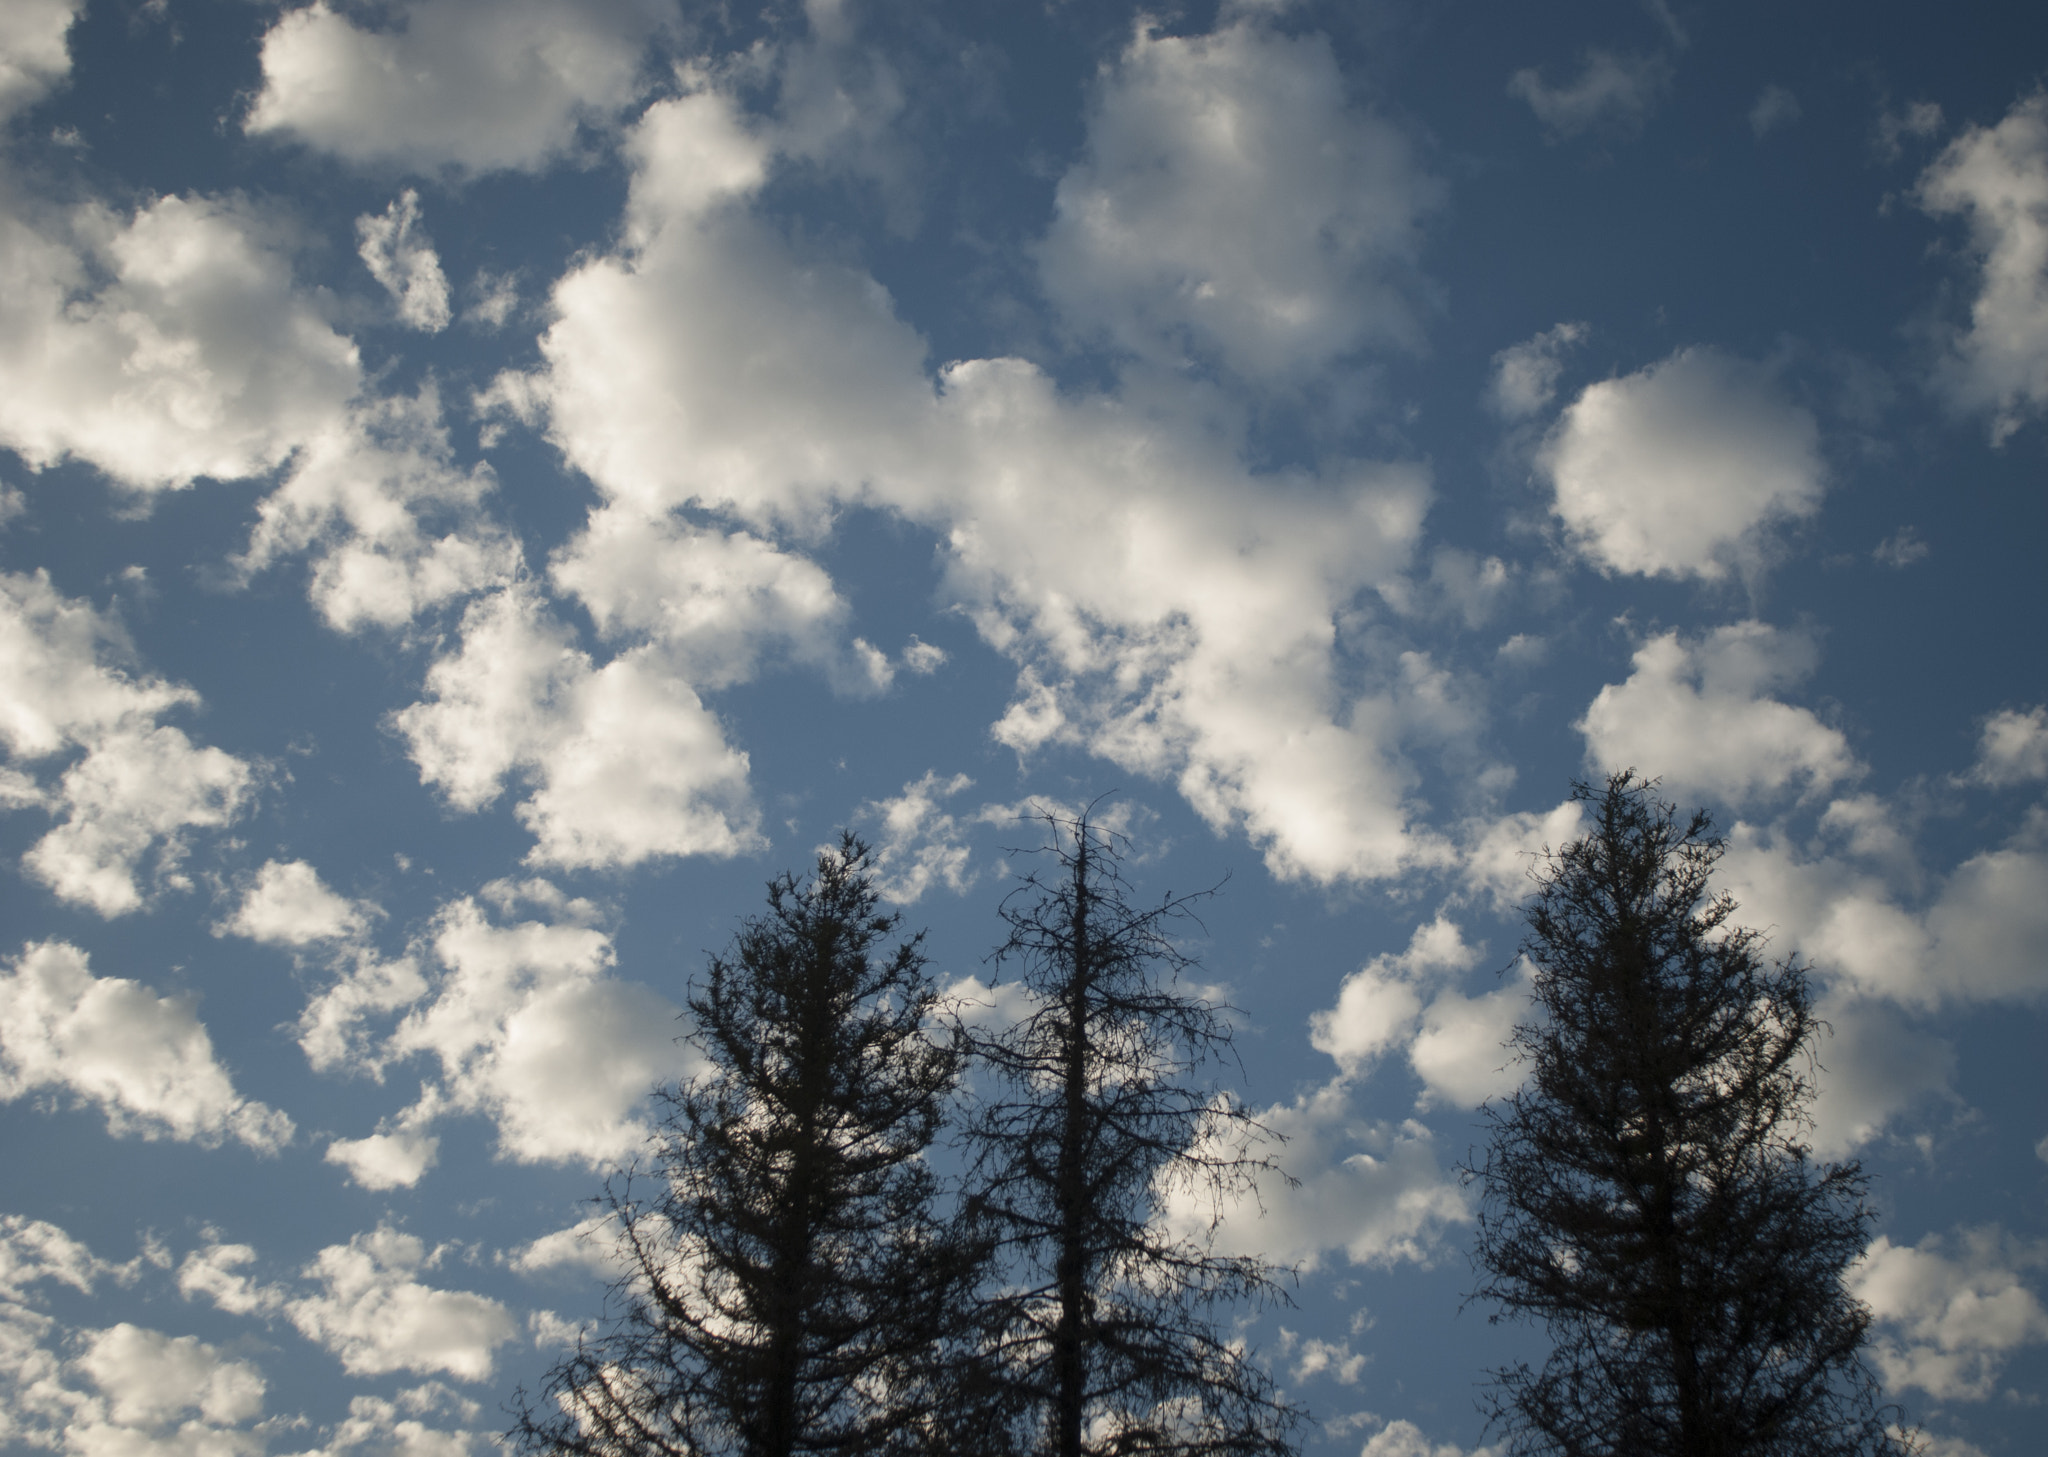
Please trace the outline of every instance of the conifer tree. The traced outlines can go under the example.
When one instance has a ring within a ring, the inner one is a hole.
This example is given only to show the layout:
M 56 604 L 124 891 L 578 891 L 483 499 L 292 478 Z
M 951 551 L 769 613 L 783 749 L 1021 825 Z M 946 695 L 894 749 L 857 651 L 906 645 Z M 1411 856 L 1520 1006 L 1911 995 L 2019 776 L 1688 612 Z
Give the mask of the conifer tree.
M 1874 1378 L 1858 1355 L 1871 1317 L 1843 1285 L 1843 1270 L 1864 1250 L 1871 1218 L 1858 1165 L 1814 1163 L 1806 1146 L 1817 1021 L 1805 972 L 1796 962 L 1765 963 L 1760 935 L 1733 923 L 1734 902 L 1707 887 L 1724 847 L 1703 810 L 1685 819 L 1630 770 L 1574 792 L 1591 810 L 1591 829 L 1541 864 L 1522 950 L 1533 970 L 1537 1012 L 1510 1037 L 1528 1074 L 1520 1091 L 1486 1109 L 1492 1137 L 1483 1163 L 1469 1171 L 1485 1195 L 1475 1254 L 1482 1295 L 1505 1317 L 1541 1323 L 1553 1342 L 1547 1363 L 1493 1372 L 1492 1410 L 1516 1453 L 1582 1457 L 1856 1457 L 1909 1450 L 1887 1425 Z
M 1298 1413 L 1278 1398 L 1267 1376 L 1216 1326 L 1227 1305 L 1281 1296 L 1273 1268 L 1255 1258 L 1219 1256 L 1201 1242 L 1173 1234 L 1156 1216 L 1162 1198 L 1178 1187 L 1214 1197 L 1240 1194 L 1273 1164 L 1255 1150 L 1261 1131 L 1244 1109 L 1198 1080 L 1203 1068 L 1230 1054 L 1228 1010 L 1183 987 L 1178 979 L 1192 964 L 1171 937 L 1191 916 L 1189 897 L 1135 908 L 1119 866 L 1119 842 L 1083 813 L 1074 819 L 1047 814 L 1049 867 L 1026 878 L 1001 909 L 1010 933 L 994 960 L 1017 971 L 1032 1006 L 1027 1016 L 999 1033 L 972 1038 L 980 1074 L 994 1085 L 971 1127 L 970 1221 L 995 1256 L 1000 1287 L 987 1299 L 989 1373 L 1011 1404 L 1017 1447 L 1042 1456 L 1288 1454 Z
M 516 1440 L 528 1451 L 596 1457 L 797 1457 L 801 1454 L 909 1454 L 958 1450 L 963 1403 L 949 1382 L 961 1370 L 945 1342 L 970 1294 L 974 1267 L 935 1214 L 936 1178 L 925 1161 L 959 1072 L 959 1053 L 925 1033 L 937 1001 L 916 935 L 885 949 L 899 918 L 880 912 L 869 849 L 849 833 L 805 881 L 785 873 L 768 886 L 768 913 L 746 921 L 728 953 L 713 958 L 689 1003 L 707 1073 L 663 1094 L 667 1106 L 646 1171 L 606 1190 L 626 1273 L 614 1288 L 606 1322 L 552 1373 L 537 1403 L 522 1396 Z

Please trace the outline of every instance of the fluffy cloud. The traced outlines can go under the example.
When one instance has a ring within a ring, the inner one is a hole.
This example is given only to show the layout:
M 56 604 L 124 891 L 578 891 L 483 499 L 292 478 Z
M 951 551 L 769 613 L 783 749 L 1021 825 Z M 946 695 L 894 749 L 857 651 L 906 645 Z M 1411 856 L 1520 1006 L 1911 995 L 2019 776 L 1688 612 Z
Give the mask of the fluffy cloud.
M 153 884 L 181 889 L 190 884 L 178 871 L 192 829 L 224 826 L 237 816 L 249 796 L 253 775 L 248 765 L 216 748 L 194 746 L 182 730 L 155 722 L 163 712 L 198 703 L 191 689 L 128 671 L 134 653 L 117 620 L 82 601 L 61 596 L 41 570 L 33 575 L 0 575 L 0 741 L 14 758 L 33 764 L 84 750 L 47 789 L 19 770 L 9 775 L 9 798 L 15 807 L 38 805 L 61 817 L 58 824 L 24 856 L 23 867 L 62 897 L 113 917 L 144 905 L 143 863 L 151 859 Z
M 1525 971 L 1514 983 L 1471 998 L 1449 984 L 1478 964 L 1482 951 L 1467 944 L 1455 923 L 1441 917 L 1416 929 L 1405 952 L 1378 956 L 1343 981 L 1336 1005 L 1310 1018 L 1311 1044 L 1337 1061 L 1346 1078 L 1362 1075 L 1390 1050 L 1403 1049 L 1425 1088 L 1424 1100 L 1444 1099 L 1460 1106 L 1474 1106 L 1489 1097 L 1512 1091 L 1522 1081 L 1502 1043 L 1526 1010 L 1529 994 Z
M 956 894 L 964 893 L 977 877 L 962 822 L 941 808 L 942 802 L 972 786 L 973 780 L 961 773 L 942 781 L 935 770 L 928 770 L 923 776 L 904 785 L 901 795 L 865 804 L 855 817 L 857 821 L 878 821 L 882 831 L 876 854 L 878 887 L 887 898 L 902 905 L 915 902 L 936 884 L 942 882 Z
M 1279 874 L 1325 881 L 1388 874 L 1449 852 L 1411 829 L 1403 736 L 1441 746 L 1443 673 L 1425 658 L 1362 642 L 1375 623 L 1366 594 L 1394 590 L 1415 548 L 1428 493 L 1420 470 L 1343 461 L 1321 473 L 1252 477 L 1204 431 L 1155 417 L 1112 398 L 1062 395 L 1039 369 L 1018 359 L 960 361 L 926 377 L 923 344 L 895 318 L 873 279 L 799 254 L 746 205 L 765 174 L 766 150 L 724 98 L 706 90 L 652 106 L 627 143 L 635 168 L 622 250 L 578 265 L 557 285 L 541 370 L 499 394 L 545 416 L 550 437 L 628 519 L 658 521 L 682 506 L 728 513 L 748 523 L 823 527 L 835 502 L 869 504 L 931 527 L 944 541 L 945 593 L 1018 668 L 1019 699 L 997 737 L 1024 754 L 1051 740 L 1077 743 L 1130 771 L 1173 782 L 1213 827 L 1247 831 Z M 407 719 L 423 767 L 465 776 L 486 797 L 520 754 L 517 735 L 474 735 L 482 755 L 446 753 Z M 510 643 L 490 658 L 489 693 L 515 674 L 559 674 L 560 647 L 531 657 Z M 1338 653 L 1364 655 L 1371 670 L 1338 683 Z
M 642 47 L 662 23 L 663 7 L 644 0 L 409 0 L 392 25 L 364 29 L 322 0 L 282 15 L 262 39 L 263 85 L 244 123 L 248 132 L 289 137 L 361 165 L 392 163 L 424 171 L 449 166 L 474 172 L 538 168 L 570 150 L 580 123 L 605 123 L 638 94 Z
M 136 491 L 181 487 L 198 477 L 241 478 L 268 470 L 338 414 L 359 383 L 357 352 L 294 287 L 291 267 L 265 222 L 242 203 L 163 196 L 127 217 L 89 205 L 47 236 L 32 226 L 28 207 L 0 208 L 0 431 L 1 443 L 39 469 L 70 457 L 88 462 Z
M 2048 707 L 2036 706 L 2025 711 L 2006 709 L 1991 714 L 1982 726 L 1977 759 L 1968 776 L 1972 781 L 1999 789 L 2038 779 L 2048 779 Z
M 1429 1259 L 1446 1226 L 1470 1221 L 1470 1214 L 1460 1181 L 1441 1167 L 1433 1134 L 1413 1119 L 1396 1124 L 1362 1118 L 1355 1112 L 1349 1090 L 1340 1080 L 1293 1102 L 1260 1111 L 1259 1121 L 1286 1140 L 1276 1157 L 1300 1182 L 1292 1187 L 1271 1179 L 1253 1196 L 1249 1192 L 1225 1202 L 1213 1245 L 1220 1253 L 1251 1255 L 1280 1264 L 1313 1269 L 1328 1252 L 1340 1251 L 1354 1264 L 1382 1266 Z M 1163 1200 L 1163 1214 L 1170 1225 L 1191 1238 L 1207 1237 L 1211 1212 L 1193 1193 L 1178 1189 Z
M 216 934 L 235 934 L 261 943 L 297 948 L 316 943 L 346 939 L 362 933 L 377 908 L 340 897 L 323 883 L 314 867 L 303 861 L 268 861 L 260 869 L 235 912 L 216 927 Z
M 1584 323 L 1564 322 L 1519 344 L 1500 351 L 1493 356 L 1493 373 L 1487 403 L 1496 414 L 1507 420 L 1521 420 L 1545 410 L 1554 398 L 1565 352 L 1583 341 L 1589 332 Z
M 326 1246 L 302 1273 L 322 1286 L 322 1293 L 291 1300 L 283 1309 L 301 1333 L 332 1351 L 352 1375 L 390 1372 L 445 1373 L 465 1381 L 488 1381 L 493 1369 L 493 1350 L 516 1335 L 515 1324 L 501 1303 L 472 1293 L 433 1288 L 414 1277 L 435 1263 L 422 1240 L 382 1224 L 375 1231 L 355 1236 L 345 1245 Z
M 338 631 L 402 627 L 433 606 L 512 579 L 522 559 L 517 542 L 485 514 L 484 501 L 496 484 L 488 464 L 456 467 L 434 387 L 428 382 L 417 394 L 364 402 L 316 433 L 295 459 L 285 480 L 259 503 L 248 545 L 235 564 L 246 577 L 299 554 L 311 557 L 309 597 L 326 622 Z
M 17 0 L 0 13 L 0 121 L 29 106 L 69 74 L 70 65 L 67 38 L 69 29 L 85 0 Z
M 1591 384 L 1570 404 L 1538 453 L 1537 464 L 1555 489 L 1554 509 L 1580 550 L 1605 571 L 1721 580 L 1732 567 L 1751 568 L 1764 556 L 1766 530 L 1775 523 L 1810 516 L 1818 510 L 1825 484 L 1816 424 L 1809 412 L 1780 400 L 1763 370 L 1715 350 L 1689 347 L 1637 373 Z
M 236 1093 L 228 1073 L 215 1061 L 210 1038 L 186 999 L 163 997 L 132 979 L 93 976 L 85 953 L 60 941 L 29 944 L 0 979 L 0 1098 L 14 1099 L 43 1087 L 64 1091 L 100 1107 L 113 1134 L 192 1141 L 213 1147 L 229 1136 L 262 1153 L 273 1153 L 293 1138 L 293 1121 L 284 1114 Z
M 1957 332 L 1935 378 L 1938 385 L 1957 409 L 1990 414 L 1992 441 L 2001 442 L 2048 405 L 2048 91 L 2025 97 L 1995 127 L 1970 127 L 1944 150 L 1918 181 L 1919 204 L 1931 214 L 1966 216 L 1982 272 L 1968 327 Z
M 2048 1341 L 2048 1309 L 2021 1280 L 2021 1272 L 2048 1267 L 2048 1247 L 2021 1245 L 1994 1226 L 1959 1230 L 1950 1236 L 1931 1235 L 1917 1246 L 1897 1246 L 1884 1236 L 1875 1241 L 1847 1277 L 1851 1292 L 1870 1306 L 1879 1329 L 1870 1351 L 1890 1389 L 1917 1387 L 1939 1401 L 1989 1399 L 2005 1362 L 2018 1347 Z
M 378 283 L 391 295 L 401 323 L 415 329 L 435 333 L 447 326 L 451 318 L 447 281 L 434 247 L 419 227 L 418 193 L 408 188 L 380 214 L 365 214 L 356 219 L 360 258 Z
M 1545 82 L 1536 68 L 1515 71 L 1508 84 L 1507 94 L 1528 103 L 1551 141 L 1572 137 L 1600 124 L 1630 131 L 1642 125 L 1670 83 L 1672 69 L 1661 55 L 1623 55 L 1596 48 L 1588 51 L 1577 79 L 1556 87 Z
M 1333 359 L 1372 343 L 1412 344 L 1419 335 L 1413 302 L 1419 216 L 1438 196 L 1395 128 L 1351 105 L 1327 39 L 1284 36 L 1247 21 L 1200 36 L 1164 36 L 1147 20 L 1103 79 L 1090 117 L 1087 154 L 1059 183 L 1054 223 L 1039 252 L 1047 291 L 1076 332 L 1100 331 L 1119 349 L 1174 366 L 1190 355 L 1254 378 L 1299 379 L 1325 370 Z
M 465 897 L 443 908 L 425 938 L 402 961 L 384 962 L 361 948 L 336 981 L 310 1003 L 300 1023 L 301 1043 L 316 1067 L 383 1074 L 393 1065 L 420 1055 L 432 1060 L 440 1076 L 425 1085 L 418 1100 L 364 1138 L 334 1140 L 325 1155 L 368 1189 L 406 1187 L 418 1181 L 438 1157 L 434 1125 L 450 1115 L 481 1114 L 496 1122 L 500 1156 L 524 1162 L 606 1163 L 630 1157 L 650 1132 L 641 1115 L 650 1088 L 688 1072 L 692 1058 L 677 1046 L 679 1010 L 644 986 L 611 978 L 612 948 L 607 934 L 586 923 L 596 907 L 566 898 L 545 881 L 495 882 L 484 893 L 509 919 L 522 903 L 541 907 L 559 919 L 494 922 L 477 900 Z M 399 1011 L 405 1014 L 385 1031 L 375 1024 Z
M 116 1426 L 157 1428 L 190 1411 L 210 1426 L 233 1426 L 260 1415 L 266 1384 L 259 1370 L 250 1363 L 226 1359 L 213 1347 L 191 1336 L 173 1337 L 124 1323 L 91 1335 L 77 1363 L 108 1398 L 107 1415 Z
M 0 1215 L 0 1299 L 17 1302 L 26 1298 L 28 1285 L 44 1280 L 56 1280 L 82 1292 L 90 1291 L 95 1280 L 110 1268 L 86 1246 L 57 1225 L 19 1215 Z
M 1500 1449 L 1490 1446 L 1475 1448 L 1469 1454 L 1455 1443 L 1432 1444 L 1418 1426 L 1406 1420 L 1396 1420 L 1384 1427 L 1367 1442 L 1360 1457 L 1498 1457 Z
M 1654 637 L 1635 652 L 1628 680 L 1603 687 L 1575 728 L 1585 737 L 1589 762 L 1604 771 L 1634 766 L 1662 777 L 1673 788 L 1719 796 L 1734 804 L 1769 798 L 1798 785 L 1814 793 L 1861 772 L 1842 732 L 1823 723 L 1808 709 L 1796 708 L 1767 695 L 1805 679 L 1818 664 L 1818 647 L 1809 636 L 1752 620 L 1721 627 L 1690 643 L 1673 631 Z
M 658 855 L 735 854 L 759 844 L 758 815 L 748 791 L 747 755 L 730 747 L 719 724 L 687 681 L 668 668 L 658 647 L 643 644 L 596 668 L 528 590 L 514 587 L 474 602 L 464 616 L 460 649 L 437 660 L 427 673 L 427 698 L 393 716 L 426 783 L 440 789 L 457 809 L 475 810 L 492 802 L 515 770 L 529 776 L 535 788 L 517 815 L 536 836 L 532 862 L 572 867 L 630 865 Z

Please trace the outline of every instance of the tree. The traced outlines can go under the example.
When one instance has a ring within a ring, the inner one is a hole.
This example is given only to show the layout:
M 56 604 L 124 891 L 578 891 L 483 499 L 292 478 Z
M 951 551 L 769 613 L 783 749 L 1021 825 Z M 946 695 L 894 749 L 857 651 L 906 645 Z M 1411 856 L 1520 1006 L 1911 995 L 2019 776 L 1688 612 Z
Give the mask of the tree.
M 1528 1072 L 1520 1092 L 1485 1109 L 1492 1137 L 1482 1166 L 1467 1171 L 1485 1195 L 1475 1253 L 1480 1295 L 1502 1307 L 1494 1316 L 1542 1322 L 1554 1343 L 1547 1364 L 1493 1372 L 1492 1415 L 1512 1433 L 1514 1452 L 1583 1457 L 1827 1457 L 1910 1451 L 1910 1441 L 1888 1434 L 1874 1378 L 1858 1356 L 1870 1315 L 1844 1288 L 1842 1272 L 1863 1250 L 1871 1217 L 1857 1164 L 1814 1164 L 1806 1147 L 1817 1022 L 1804 969 L 1794 961 L 1765 964 L 1760 934 L 1733 924 L 1734 901 L 1707 888 L 1724 846 L 1703 810 L 1685 820 L 1631 769 L 1573 793 L 1591 807 L 1592 829 L 1539 865 L 1522 951 L 1533 970 L 1538 1018 L 1522 1022 L 1509 1040 Z
M 626 1275 L 614 1286 L 605 1324 L 551 1373 L 538 1404 L 521 1395 L 517 1438 L 526 1449 L 591 1457 L 907 1453 L 951 1449 L 943 1335 L 970 1294 L 974 1265 L 933 1214 L 936 1179 L 925 1161 L 960 1071 L 959 1053 L 925 1035 L 937 1002 L 916 935 L 882 952 L 899 919 L 879 912 L 869 849 L 849 833 L 804 882 L 786 873 L 768 885 L 768 913 L 745 922 L 728 954 L 714 957 L 689 1003 L 707 1073 L 662 1093 L 667 1110 L 654 1141 L 652 1179 L 625 1177 L 605 1191 Z
M 1277 1398 L 1267 1377 L 1213 1327 L 1210 1314 L 1222 1304 L 1280 1296 L 1273 1268 L 1253 1258 L 1218 1256 L 1206 1244 L 1175 1235 L 1156 1217 L 1160 1199 L 1177 1190 L 1219 1198 L 1244 1192 L 1272 1164 L 1253 1150 L 1261 1130 L 1245 1110 L 1194 1081 L 1201 1068 L 1230 1052 L 1229 1010 L 1179 986 L 1191 963 L 1169 934 L 1192 917 L 1190 896 L 1135 909 L 1119 865 L 1119 843 L 1084 813 L 1075 819 L 1045 814 L 1053 873 L 1030 875 L 1002 906 L 1010 934 L 993 960 L 1017 968 L 1032 1010 L 1004 1031 L 970 1037 L 977 1062 L 994 1087 L 971 1126 L 970 1221 L 1010 1282 L 987 1299 L 989 1372 L 1011 1401 L 1020 1447 L 1047 1456 L 1287 1454 L 1298 1413 Z

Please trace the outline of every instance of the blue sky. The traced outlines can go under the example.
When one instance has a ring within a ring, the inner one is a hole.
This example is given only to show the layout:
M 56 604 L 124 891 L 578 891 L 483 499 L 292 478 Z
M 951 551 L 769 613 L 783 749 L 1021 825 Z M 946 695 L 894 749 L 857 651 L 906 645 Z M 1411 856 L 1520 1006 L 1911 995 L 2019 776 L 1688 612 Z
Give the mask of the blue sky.
M 869 837 L 948 986 L 985 976 L 1019 812 L 1110 792 L 1147 894 L 1214 885 L 1202 973 L 1245 1011 L 1232 1090 L 1264 1112 L 1300 1185 L 1225 1211 L 1220 1241 L 1301 1267 L 1297 1307 L 1246 1315 L 1244 1338 L 1317 1421 L 1311 1453 L 1469 1457 L 1485 1446 L 1474 1383 L 1541 1341 L 1465 1307 L 1477 1103 L 1514 1086 L 1498 1042 L 1526 1006 L 1516 920 L 1532 852 L 1572 836 L 1571 779 L 1633 764 L 1727 831 L 1722 881 L 1777 953 L 1809 959 L 1829 1024 L 1813 1142 L 1868 1167 L 1878 1222 L 1852 1283 L 1875 1312 L 1871 1360 L 1939 1457 L 2026 1453 L 2048 1371 L 2048 1109 L 2039 1068 L 2048 967 L 2048 702 L 2040 549 L 2048 537 L 2048 28 L 2022 6 L 1371 3 L 682 5 L 670 0 L 395 0 L 381 5 L 11 0 L 0 21 L 0 1056 L 0 1445 L 77 1453 L 480 1453 L 601 1299 L 602 1248 L 573 1237 L 587 1200 L 647 1135 L 647 1088 L 690 1071 L 676 1011 L 768 879 L 849 825 Z

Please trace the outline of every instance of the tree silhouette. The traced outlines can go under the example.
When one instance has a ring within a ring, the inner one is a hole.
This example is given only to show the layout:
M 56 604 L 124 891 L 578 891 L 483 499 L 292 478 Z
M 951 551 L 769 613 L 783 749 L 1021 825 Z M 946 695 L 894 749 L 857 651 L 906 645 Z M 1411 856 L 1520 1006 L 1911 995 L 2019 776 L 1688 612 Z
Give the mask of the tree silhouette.
M 1554 1343 L 1546 1365 L 1495 1371 L 1490 1407 L 1518 1453 L 1590 1457 L 1832 1457 L 1910 1451 L 1910 1440 L 1888 1434 L 1875 1379 L 1858 1356 L 1870 1316 L 1842 1285 L 1843 1269 L 1863 1251 L 1871 1218 L 1858 1165 L 1814 1164 L 1800 1139 L 1810 1125 L 1812 1043 L 1819 1029 L 1806 976 L 1797 962 L 1765 964 L 1758 933 L 1733 924 L 1734 902 L 1707 889 L 1723 847 L 1703 810 L 1685 820 L 1629 770 L 1574 792 L 1592 811 L 1590 833 L 1545 857 L 1523 940 L 1540 1016 L 1520 1024 L 1510 1040 L 1529 1072 L 1521 1091 L 1485 1109 L 1492 1141 L 1474 1177 L 1485 1194 L 1475 1254 L 1480 1295 L 1501 1305 L 1495 1316 L 1541 1322 Z
M 1279 1296 L 1273 1268 L 1254 1258 L 1218 1256 L 1204 1243 L 1176 1236 L 1155 1219 L 1161 1198 L 1178 1188 L 1215 1197 L 1244 1192 L 1272 1164 L 1254 1150 L 1261 1131 L 1245 1110 L 1195 1081 L 1202 1067 L 1230 1053 L 1228 1010 L 1180 986 L 1179 978 L 1192 964 L 1171 939 L 1195 898 L 1168 898 L 1150 909 L 1134 908 L 1119 863 L 1119 843 L 1084 813 L 1071 819 L 1047 813 L 1049 872 L 1031 875 L 1002 905 L 1010 935 L 994 957 L 999 969 L 1014 965 L 1031 1004 L 1029 1014 L 999 1033 L 969 1036 L 980 1070 L 995 1086 L 972 1122 L 969 1218 L 1008 1282 L 986 1302 L 988 1372 L 1011 1402 L 1018 1446 L 1047 1457 L 1288 1453 L 1298 1413 L 1277 1398 L 1267 1377 L 1214 1328 L 1211 1316 L 1228 1303 Z
M 917 935 L 880 954 L 899 919 L 879 912 L 869 849 L 849 833 L 804 882 L 786 873 L 768 885 L 768 913 L 745 922 L 728 954 L 714 957 L 689 1003 L 708 1073 L 663 1094 L 667 1106 L 646 1176 L 622 1178 L 605 1192 L 627 1274 L 614 1286 L 605 1324 L 551 1373 L 538 1403 L 521 1394 L 515 1439 L 527 1450 L 595 1457 L 908 1453 L 957 1450 L 962 1409 L 944 1336 L 968 1306 L 975 1266 L 932 1213 L 937 1181 L 925 1161 L 959 1072 L 960 1054 L 925 1034 L 936 1004 Z

